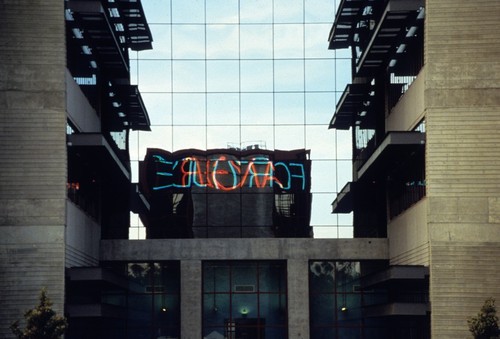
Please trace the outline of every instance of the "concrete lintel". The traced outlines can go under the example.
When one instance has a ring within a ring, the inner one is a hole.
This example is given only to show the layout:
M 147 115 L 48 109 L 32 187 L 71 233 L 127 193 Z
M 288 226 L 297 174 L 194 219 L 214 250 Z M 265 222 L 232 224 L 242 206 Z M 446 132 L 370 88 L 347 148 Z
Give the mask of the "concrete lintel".
M 130 260 L 216 260 L 260 260 L 317 259 L 352 260 L 388 260 L 388 239 L 371 238 L 349 239 L 272 238 L 237 238 L 233 239 L 162 239 L 140 240 L 101 240 L 101 260 L 107 261 Z

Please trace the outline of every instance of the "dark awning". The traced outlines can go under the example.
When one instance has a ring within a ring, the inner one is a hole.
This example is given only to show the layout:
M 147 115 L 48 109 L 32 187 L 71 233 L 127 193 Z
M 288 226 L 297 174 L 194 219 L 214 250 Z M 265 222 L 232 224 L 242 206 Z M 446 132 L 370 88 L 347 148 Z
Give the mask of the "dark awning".
M 337 195 L 337 196 L 332 205 L 332 213 L 349 213 L 353 211 L 353 196 L 354 192 L 355 182 L 348 182 Z
M 429 268 L 425 266 L 392 266 L 387 269 L 367 276 L 363 277 L 361 282 L 362 288 L 367 289 L 386 284 L 391 281 L 424 281 L 429 275 Z
M 373 153 L 358 171 L 358 181 L 367 179 L 368 178 L 375 178 L 379 176 L 381 172 L 389 168 L 393 167 L 395 163 L 405 159 L 414 152 L 423 152 L 425 143 L 425 133 L 415 132 L 389 132 L 386 137 Z
M 72 134 L 67 136 L 68 152 L 72 155 L 77 155 L 85 161 L 93 163 L 96 166 L 101 166 L 104 168 L 112 168 L 112 166 L 116 166 L 123 175 L 126 180 L 130 180 L 130 173 L 129 164 L 122 161 L 116 151 L 101 133 L 82 133 L 80 134 Z
M 128 78 L 129 68 L 127 55 L 120 43 L 120 36 L 115 35 L 115 29 L 106 14 L 106 10 L 98 1 L 68 1 L 65 6 L 70 12 L 70 19 L 67 18 L 67 24 L 77 37 L 75 41 L 79 43 L 82 50 L 81 54 L 85 55 L 96 62 L 99 68 L 117 77 L 124 78 Z
M 118 5 L 121 13 L 124 18 L 123 20 L 127 34 L 127 43 L 129 48 L 135 51 L 139 51 L 143 50 L 152 49 L 152 42 L 153 40 L 152 35 L 146 20 L 145 14 L 142 7 L 141 1 L 135 0 L 119 0 L 116 2 Z M 113 2 L 108 2 L 108 6 L 112 6 Z
M 329 49 L 338 49 L 347 48 L 351 46 L 358 21 L 366 4 L 366 0 L 342 0 L 338 7 L 334 24 L 330 32 L 329 39 Z
M 394 302 L 394 303 L 365 307 L 363 309 L 363 315 L 366 317 L 377 317 L 400 316 L 426 316 L 430 312 L 430 308 L 428 303 L 408 303 Z
M 150 131 L 150 122 L 148 114 L 137 85 L 129 85 L 128 88 L 128 107 L 127 118 L 129 123 L 129 127 L 134 130 Z
M 90 67 L 99 68 L 114 77 L 128 79 L 129 69 L 128 48 L 135 50 L 152 49 L 152 36 L 144 15 L 140 1 L 119 0 L 112 2 L 104 2 L 105 7 L 98 1 L 83 1 L 73 0 L 66 2 L 66 22 L 81 49 L 80 53 L 87 57 L 91 61 L 96 63 Z
M 380 70 L 380 67 L 387 67 L 390 60 L 396 52 L 398 47 L 404 40 L 408 28 L 415 23 L 419 15 L 419 11 L 424 5 L 424 0 L 393 0 L 389 1 L 375 30 L 356 67 L 356 77 L 364 77 L 373 75 Z
M 333 128 L 342 130 L 346 130 L 350 128 L 355 124 L 364 128 L 370 128 L 372 124 L 370 118 L 370 111 L 373 106 L 373 92 L 371 84 L 349 84 L 344 91 L 342 96 L 337 104 L 335 113 L 330 122 L 329 128 Z

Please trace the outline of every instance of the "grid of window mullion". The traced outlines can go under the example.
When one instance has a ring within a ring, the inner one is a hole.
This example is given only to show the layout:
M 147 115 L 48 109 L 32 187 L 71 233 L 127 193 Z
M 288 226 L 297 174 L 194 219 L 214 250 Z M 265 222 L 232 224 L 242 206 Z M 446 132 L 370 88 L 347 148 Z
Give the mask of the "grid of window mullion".
M 224 292 L 218 291 L 214 289 L 213 291 L 203 291 L 203 295 L 212 295 L 214 299 L 214 306 L 217 295 L 227 295 L 229 298 L 228 318 L 229 323 L 234 321 L 233 315 L 235 311 L 233 308 L 233 295 L 248 295 L 248 292 L 236 292 L 234 289 L 234 275 L 233 271 L 235 266 L 240 266 L 243 262 L 226 262 L 224 267 L 228 267 L 229 290 Z M 282 290 L 282 282 L 280 279 L 279 284 L 278 291 L 268 290 L 270 291 L 262 291 L 260 284 L 260 274 L 262 267 L 261 263 L 257 262 L 247 262 L 251 265 L 255 265 L 256 273 L 256 288 L 255 292 L 251 293 L 256 295 L 257 299 L 256 305 L 257 309 L 257 318 L 262 318 L 261 309 L 261 295 L 277 295 L 281 302 L 282 296 L 287 294 L 286 283 L 286 278 L 285 281 L 285 286 Z M 268 324 L 259 322 L 257 326 L 260 328 L 265 327 L 287 328 L 287 324 L 274 323 Z M 214 324 L 204 324 L 204 327 L 214 328 L 219 327 L 220 324 L 212 323 Z M 205 263 L 204 265 L 203 272 L 206 272 L 207 267 L 211 266 L 213 269 L 217 266 L 212 266 L 212 263 Z M 287 304 L 281 306 L 286 310 Z M 217 279 L 214 271 L 214 281 Z M 283 265 L 282 263 L 278 263 L 279 265 Z M 206 278 L 205 274 L 203 279 Z M 203 300 L 207 300 L 204 297 Z M 282 269 L 283 267 L 277 268 Z
M 152 130 L 157 126 L 168 126 L 174 132 L 179 127 L 188 127 L 199 128 L 200 132 L 204 128 L 204 141 L 200 140 L 199 144 L 204 143 L 207 148 L 210 144 L 210 136 L 211 130 L 217 130 L 217 127 L 224 127 L 229 130 L 230 126 L 235 127 L 233 140 L 238 135 L 238 142 L 242 144 L 245 138 L 255 138 L 256 133 L 247 134 L 250 130 L 259 127 L 267 126 L 269 138 L 272 144 L 268 147 L 275 149 L 278 144 L 284 145 L 287 142 L 282 140 L 283 134 L 290 133 L 300 133 L 301 127 L 303 135 L 304 148 L 310 147 L 308 144 L 308 139 L 314 136 L 313 130 L 306 128 L 309 126 L 322 126 L 316 119 L 315 123 L 308 123 L 308 106 L 314 99 L 314 97 L 308 97 L 308 93 L 337 93 L 337 79 L 334 80 L 333 89 L 323 90 L 320 86 L 319 90 L 309 82 L 309 86 L 307 87 L 306 77 L 311 72 L 306 66 L 316 66 L 321 64 L 321 60 L 325 61 L 334 60 L 336 74 L 339 70 L 337 67 L 337 51 L 331 51 L 333 58 L 321 54 L 309 53 L 306 43 L 307 38 L 313 36 L 308 32 L 317 32 L 316 28 L 312 25 L 331 25 L 331 22 L 317 21 L 307 19 L 306 10 L 306 0 L 302 0 L 302 19 L 283 22 L 279 21 L 279 13 L 276 7 L 276 1 L 272 0 L 272 19 L 270 16 L 270 21 L 262 22 L 240 22 L 243 14 L 240 0 L 238 6 L 237 13 L 238 17 L 237 22 L 230 22 L 226 20 L 209 21 L 207 17 L 208 13 L 207 6 L 208 1 L 206 0 L 202 2 L 204 12 L 204 22 L 193 20 L 186 21 L 182 20 L 174 20 L 173 10 L 175 5 L 173 1 L 169 1 L 170 10 L 168 22 L 161 22 L 157 20 L 150 22 L 150 25 L 170 25 L 170 55 L 168 59 L 162 58 L 140 58 L 140 53 L 137 54 L 137 74 L 140 74 L 139 65 L 141 60 L 147 61 L 162 60 L 166 60 L 170 61 L 170 91 L 146 91 L 140 91 L 144 94 L 153 93 L 166 93 L 170 95 L 172 99 L 170 103 L 170 110 L 172 114 L 172 118 L 169 123 L 165 120 L 162 124 L 157 124 L 152 120 Z M 238 39 L 237 43 L 238 53 L 237 58 L 227 58 L 209 55 L 208 50 L 210 40 L 207 29 L 211 25 L 236 25 L 237 29 Z M 174 40 L 175 33 L 173 27 L 175 26 L 179 27 L 187 25 L 202 25 L 205 27 L 204 32 L 204 45 L 199 47 L 204 49 L 203 59 L 199 55 L 192 58 L 180 58 L 179 55 L 175 55 L 176 44 Z M 179 90 L 173 86 L 177 81 L 174 76 L 175 63 L 185 61 L 201 61 L 204 60 L 204 91 L 200 92 Z M 244 56 L 242 52 L 246 42 L 242 40 L 242 26 L 268 26 L 271 31 L 269 38 L 272 45 L 272 51 L 269 58 L 263 57 L 252 58 L 249 54 Z M 210 73 L 208 73 L 208 65 L 215 61 L 233 61 L 238 63 L 238 89 L 234 91 L 214 91 L 215 88 L 207 88 L 210 81 Z M 196 94 L 198 93 L 204 95 L 204 103 L 205 107 L 204 116 L 204 122 L 199 121 L 199 124 L 191 124 L 185 121 L 175 121 L 174 117 L 176 113 L 174 109 L 179 102 L 174 106 L 175 94 Z M 270 66 L 272 70 L 272 89 L 269 91 L 253 91 L 243 90 L 244 83 L 242 77 L 246 61 L 270 61 Z M 272 97 L 272 108 L 269 106 L 272 111 L 272 122 L 268 124 L 264 121 L 253 124 L 252 122 L 242 124 L 243 120 L 243 113 L 245 110 L 245 103 L 242 104 L 242 97 L 248 94 L 267 94 Z M 237 95 L 237 107 L 238 113 L 237 122 L 223 121 L 209 120 L 210 112 L 208 106 L 209 98 L 209 94 L 227 94 L 225 93 Z M 278 79 L 276 74 L 277 68 L 277 64 L 281 61 L 294 61 L 302 61 L 303 72 L 302 75 L 302 90 L 292 91 L 281 90 L 277 84 Z M 279 36 L 278 25 L 285 29 L 286 25 L 302 25 L 302 35 L 300 38 L 302 42 L 301 56 L 287 57 L 287 55 L 277 54 L 277 47 Z M 302 118 L 303 126 L 297 121 L 288 123 L 282 114 L 280 119 L 278 110 L 284 111 L 288 108 L 281 106 L 276 97 L 283 94 L 302 94 L 303 99 L 301 108 L 302 112 L 297 111 L 296 119 L 301 117 L 297 114 L 302 113 Z M 321 227 L 327 227 L 331 227 L 332 231 L 336 230 L 336 236 L 338 237 L 340 233 L 338 229 L 340 220 L 338 215 L 332 215 L 330 214 L 323 219 L 327 222 Z M 169 151 L 174 151 L 179 148 L 179 141 L 177 137 L 179 133 L 173 132 L 163 136 L 170 139 Z M 320 159 L 335 162 L 335 178 L 339 179 L 339 172 L 342 165 L 338 163 L 336 158 L 328 159 Z M 336 194 L 344 184 L 335 179 L 336 183 L 335 192 L 331 192 L 333 201 Z M 333 130 L 335 140 L 337 142 L 337 131 Z M 338 153 L 337 146 L 331 146 L 335 148 L 335 157 Z M 138 137 L 137 148 L 142 144 Z M 311 27 L 312 29 L 306 33 L 306 27 Z M 286 126 L 293 126 L 293 129 L 288 130 Z M 336 103 L 332 102 L 332 111 Z M 338 1 L 335 0 L 335 9 Z M 323 126 L 329 122 L 326 120 Z M 314 61 L 319 61 L 315 65 Z M 332 224 L 327 226 L 326 223 Z M 138 149 L 137 154 L 140 153 Z

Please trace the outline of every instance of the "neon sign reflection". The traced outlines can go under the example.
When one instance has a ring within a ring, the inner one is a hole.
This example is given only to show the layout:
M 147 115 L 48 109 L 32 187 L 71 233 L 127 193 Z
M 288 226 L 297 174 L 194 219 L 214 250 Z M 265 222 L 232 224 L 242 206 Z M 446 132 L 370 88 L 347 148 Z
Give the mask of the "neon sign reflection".
M 186 157 L 176 160 L 170 160 L 160 155 L 153 155 L 152 157 L 156 165 L 156 183 L 152 186 L 152 190 L 159 190 L 173 188 L 205 187 L 225 191 L 230 191 L 244 187 L 256 188 L 277 187 L 283 190 L 289 190 L 294 189 L 305 190 L 307 186 L 306 171 L 302 163 L 290 161 L 280 161 L 274 162 L 264 157 L 256 157 L 249 160 L 241 160 L 229 159 L 223 155 L 210 159 L 200 159 L 193 156 Z

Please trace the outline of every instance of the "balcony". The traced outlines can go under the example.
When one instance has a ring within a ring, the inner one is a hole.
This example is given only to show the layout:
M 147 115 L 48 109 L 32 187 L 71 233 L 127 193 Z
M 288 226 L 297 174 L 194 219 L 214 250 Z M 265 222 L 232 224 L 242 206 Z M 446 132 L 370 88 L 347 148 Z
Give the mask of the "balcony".
M 368 291 L 374 289 L 378 290 L 381 289 L 387 291 L 387 300 L 385 303 L 366 306 L 363 310 L 365 316 L 370 317 L 409 316 L 426 316 L 430 311 L 428 292 L 428 283 L 429 271 L 428 267 L 420 266 L 392 266 L 387 269 L 362 278 L 361 283 L 362 290 Z
M 411 37 L 411 27 L 416 27 L 417 20 L 422 19 L 424 2 L 423 0 L 391 0 L 388 3 L 365 49 L 357 63 L 356 70 L 356 76 L 360 77 L 364 77 L 373 75 L 381 69 L 387 67 L 400 47 L 404 44 L 405 38 Z
M 72 134 L 67 136 L 68 150 L 70 157 L 74 155 L 81 161 L 89 162 L 93 162 L 96 168 L 104 167 L 111 171 L 120 173 L 128 180 L 130 180 L 130 171 L 128 161 L 122 159 L 116 149 L 106 139 L 102 134 L 96 133 L 85 133 L 81 134 Z
M 348 182 L 337 195 L 337 196 L 332 205 L 332 213 L 349 213 L 353 211 L 353 205 L 354 193 L 356 185 L 356 182 Z
M 407 44 L 406 40 L 412 38 L 415 31 L 419 25 L 418 21 L 424 18 L 424 0 L 388 0 L 384 8 L 382 2 L 370 0 L 342 0 L 329 38 L 329 49 L 353 48 L 356 56 L 354 75 L 359 78 L 372 77 L 377 73 L 387 68 L 397 58 L 396 54 L 401 54 Z
M 135 50 L 152 49 L 152 37 L 144 15 L 140 1 L 130 1 L 122 0 L 110 2 L 90 1 L 80 1 L 74 0 L 66 2 L 66 10 L 65 14 L 69 35 L 73 37 L 74 42 L 70 46 L 75 56 L 82 53 L 87 61 L 87 67 L 95 68 L 98 66 L 114 77 L 128 78 L 129 71 L 128 48 Z
M 335 113 L 330 122 L 329 129 L 333 128 L 343 130 L 347 130 L 355 125 L 364 128 L 373 128 L 374 122 L 373 100 L 375 94 L 373 86 L 370 84 L 348 84 L 345 89 L 342 96 L 337 104 Z
M 66 312 L 71 319 L 80 318 L 120 318 L 124 319 L 128 316 L 124 305 L 104 303 L 103 295 L 107 290 L 116 291 L 126 291 L 129 287 L 129 283 L 126 278 L 118 275 L 108 270 L 98 267 L 75 267 L 67 269 L 66 274 L 68 285 L 68 303 Z
M 105 1 L 65 1 L 65 15 L 67 31 L 67 63 L 69 72 L 84 94 L 101 122 L 103 132 L 121 132 L 128 129 L 150 131 L 150 123 L 148 115 L 137 86 L 130 85 L 129 62 L 128 49 L 137 50 L 152 49 L 152 38 L 139 1 L 120 0 L 111 2 Z M 90 132 L 86 128 L 79 132 Z
M 358 180 L 368 180 L 376 178 L 386 172 L 386 170 L 393 168 L 399 163 L 404 161 L 409 155 L 415 152 L 423 152 L 425 143 L 425 134 L 417 132 L 389 132 L 385 138 L 361 167 L 358 171 Z

